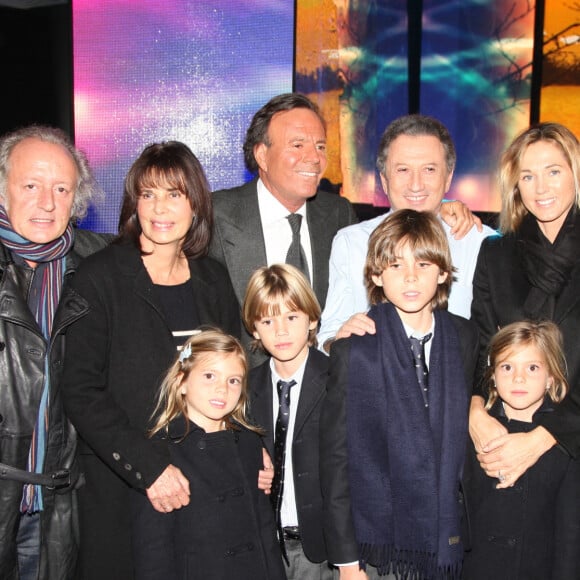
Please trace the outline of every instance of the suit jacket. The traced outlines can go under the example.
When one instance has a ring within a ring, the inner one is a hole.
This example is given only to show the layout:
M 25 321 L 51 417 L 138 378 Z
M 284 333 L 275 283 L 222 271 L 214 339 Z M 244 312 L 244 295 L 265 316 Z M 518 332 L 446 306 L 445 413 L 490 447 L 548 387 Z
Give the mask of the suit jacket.
M 512 235 L 496 236 L 484 240 L 479 255 L 474 277 L 474 287 L 471 318 L 479 327 L 481 347 L 479 368 L 481 373 L 486 363 L 488 345 L 491 338 L 502 326 L 527 318 L 522 307 L 531 288 L 518 253 L 516 238 Z M 580 326 L 580 257 L 568 282 L 557 299 L 554 318 L 564 337 L 564 350 L 567 362 L 570 394 L 556 409 L 554 413 L 546 414 L 540 418 L 540 424 L 546 428 L 570 454 L 576 457 L 580 456 L 580 350 L 578 346 L 578 330 Z M 479 390 L 474 393 L 484 395 Z
M 351 506 L 348 471 L 348 464 L 346 400 L 347 395 L 351 338 L 335 341 L 331 347 L 330 360 L 330 371 L 320 424 L 320 473 L 324 502 L 323 510 L 324 518 L 323 522 L 329 562 L 333 564 L 341 564 L 359 561 L 359 550 L 355 535 Z M 461 358 L 457 364 L 463 363 L 468 389 L 472 383 L 478 351 L 478 337 L 476 328 L 470 321 L 458 316 L 450 314 L 457 330 L 461 346 Z M 369 425 L 368 429 L 373 429 L 373 425 Z
M 303 549 L 308 559 L 314 562 L 321 562 L 327 559 L 322 526 L 322 500 L 319 475 L 319 423 L 326 386 L 328 370 L 328 357 L 314 348 L 310 348 L 299 398 L 291 450 L 297 510 Z M 274 451 L 273 390 L 269 359 L 260 366 L 251 370 L 249 377 L 250 399 L 250 412 L 254 421 L 266 430 L 265 445 L 272 458 Z
M 259 210 L 257 192 L 257 178 L 252 181 L 237 188 L 218 191 L 213 194 L 214 218 L 214 227 L 212 241 L 209 255 L 224 264 L 228 270 L 239 304 L 243 303 L 246 287 L 250 277 L 256 269 L 267 264 L 264 239 Z M 325 304 L 328 287 L 329 265 L 330 252 L 333 239 L 338 230 L 358 221 L 349 200 L 339 196 L 320 191 L 315 196 L 307 201 L 306 217 L 310 234 L 312 254 L 313 288 L 322 308 Z

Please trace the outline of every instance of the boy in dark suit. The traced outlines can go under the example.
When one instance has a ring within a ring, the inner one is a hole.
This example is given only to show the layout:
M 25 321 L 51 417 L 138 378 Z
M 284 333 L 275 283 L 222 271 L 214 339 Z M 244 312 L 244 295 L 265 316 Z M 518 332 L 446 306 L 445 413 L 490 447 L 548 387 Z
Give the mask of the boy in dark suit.
M 254 346 L 264 349 L 271 358 L 251 371 L 249 377 L 250 399 L 250 414 L 254 421 L 265 429 L 265 444 L 274 462 L 275 473 L 271 497 L 276 514 L 279 538 L 287 568 L 287 575 L 290 580 L 332 580 L 334 571 L 328 566 L 322 527 L 322 500 L 319 476 L 319 420 L 325 392 L 328 370 L 328 358 L 316 349 L 316 331 L 321 312 L 319 304 L 308 281 L 298 269 L 286 264 L 275 264 L 257 270 L 250 279 L 243 307 L 243 319 L 247 329 L 255 337 Z
M 331 350 L 330 375 L 321 418 L 321 481 L 324 500 L 324 528 L 329 560 L 339 566 L 341 579 L 460 578 L 463 549 L 460 534 L 459 486 L 466 446 L 469 396 L 478 347 L 477 330 L 472 323 L 446 311 L 453 270 L 447 239 L 439 221 L 432 213 L 401 210 L 390 215 L 371 235 L 365 268 L 365 281 L 372 306 L 368 314 L 375 322 L 376 333 L 336 341 Z

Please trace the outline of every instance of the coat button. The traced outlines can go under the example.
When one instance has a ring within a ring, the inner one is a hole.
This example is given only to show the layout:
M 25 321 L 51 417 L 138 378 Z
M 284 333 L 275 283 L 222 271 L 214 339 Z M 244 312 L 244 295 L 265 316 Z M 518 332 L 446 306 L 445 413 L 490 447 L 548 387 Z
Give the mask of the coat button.
M 129 464 L 127 462 L 124 466 L 124 467 L 127 471 L 131 471 L 132 470 L 132 466 Z
M 202 439 L 198 441 L 197 446 L 200 450 L 204 450 L 206 447 L 206 441 Z
M 119 461 L 121 456 L 120 455 L 118 452 L 113 452 L 113 458 L 117 461 Z
M 137 480 L 141 480 L 142 478 L 142 474 L 140 472 L 136 472 L 135 475 L 135 476 Z

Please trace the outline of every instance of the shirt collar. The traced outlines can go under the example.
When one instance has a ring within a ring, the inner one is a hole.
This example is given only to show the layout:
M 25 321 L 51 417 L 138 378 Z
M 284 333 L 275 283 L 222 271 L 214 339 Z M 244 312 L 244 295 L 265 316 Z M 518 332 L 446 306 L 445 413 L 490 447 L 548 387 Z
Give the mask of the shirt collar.
M 274 223 L 286 218 L 291 212 L 277 199 L 271 193 L 266 187 L 262 180 L 258 178 L 257 185 L 258 202 L 262 223 L 265 224 Z M 306 202 L 299 209 L 293 212 L 302 215 L 305 219 L 306 215 Z
M 408 338 L 412 337 L 420 339 L 430 333 L 433 334 L 435 326 L 435 318 L 432 314 L 432 320 L 430 329 L 424 333 L 420 333 L 408 325 L 403 322 L 403 326 L 406 334 Z
M 271 369 L 273 383 L 276 384 L 280 380 L 288 381 L 295 380 L 298 385 L 301 385 L 303 378 L 307 361 L 310 354 L 309 351 L 305 359 L 301 365 L 291 377 L 285 378 L 280 377 L 275 368 L 274 359 L 270 357 L 270 371 Z

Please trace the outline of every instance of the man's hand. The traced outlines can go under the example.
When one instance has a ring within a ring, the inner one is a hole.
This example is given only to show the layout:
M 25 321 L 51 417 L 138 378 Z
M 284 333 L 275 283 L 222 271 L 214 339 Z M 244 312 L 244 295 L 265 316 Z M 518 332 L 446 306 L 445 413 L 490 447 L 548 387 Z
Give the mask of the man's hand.
M 274 476 L 274 470 L 272 461 L 267 451 L 263 448 L 262 450 L 263 454 L 263 469 L 259 471 L 258 476 L 258 489 L 263 490 L 266 495 L 270 495 Z
M 488 476 L 496 478 L 500 481 L 496 487 L 500 489 L 512 487 L 523 474 L 538 461 L 538 459 L 557 442 L 552 435 L 542 427 L 538 427 L 527 433 L 515 433 L 502 436 L 490 442 L 477 456 L 481 466 Z
M 441 218 L 447 225 L 451 227 L 451 233 L 456 240 L 462 239 L 471 229 L 475 225 L 478 231 L 482 232 L 483 228 L 480 218 L 474 215 L 468 207 L 461 201 L 457 200 L 441 203 L 440 214 Z
M 189 482 L 178 468 L 170 464 L 157 479 L 146 491 L 148 497 L 155 510 L 160 512 L 167 513 L 189 504 L 190 496 Z
M 342 566 L 338 566 L 340 580 L 368 580 L 368 577 L 365 571 L 361 570 L 358 563 L 355 564 Z
M 364 313 L 358 313 L 351 316 L 339 329 L 336 335 L 336 339 L 347 338 L 354 334 L 355 335 L 362 336 L 366 334 L 376 334 L 375 322 Z

